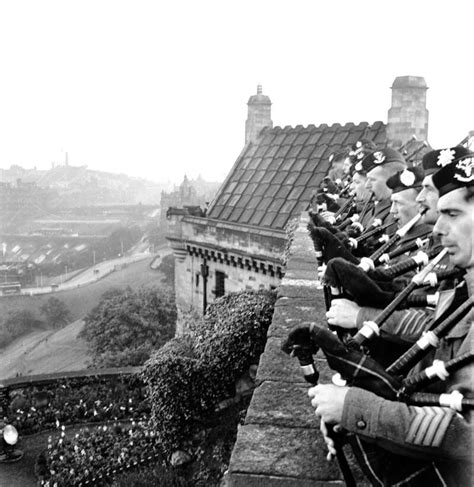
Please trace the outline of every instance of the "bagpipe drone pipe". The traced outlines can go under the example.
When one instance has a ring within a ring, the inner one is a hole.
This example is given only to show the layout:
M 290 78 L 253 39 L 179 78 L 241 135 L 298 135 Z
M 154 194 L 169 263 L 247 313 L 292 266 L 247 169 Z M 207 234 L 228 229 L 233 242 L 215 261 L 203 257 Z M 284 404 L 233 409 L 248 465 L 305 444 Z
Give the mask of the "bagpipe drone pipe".
M 341 258 L 331 259 L 326 265 L 322 279 L 323 284 L 330 288 L 332 296 L 341 298 L 343 297 L 355 301 L 360 307 L 367 306 L 377 308 L 383 308 L 391 303 L 398 294 L 406 289 L 407 274 L 423 266 L 427 266 L 430 259 L 440 254 L 440 247 L 424 252 L 420 251 L 415 255 L 389 267 L 377 269 L 373 271 L 366 272 L 356 265 Z M 442 280 L 458 280 L 464 273 L 463 269 L 455 268 L 440 270 L 430 269 L 423 279 L 418 278 L 414 281 L 410 281 L 410 293 L 415 288 L 430 288 L 434 292 Z M 399 303 L 398 308 L 418 306 L 436 306 L 435 298 L 429 298 L 430 294 L 417 292 Z M 428 296 L 424 302 L 422 296 Z M 400 275 L 405 277 L 399 279 Z
M 418 213 L 409 221 L 403 226 L 399 229 L 389 238 L 373 253 L 368 257 L 363 257 L 360 262 L 360 266 L 365 270 L 371 270 L 375 268 L 375 265 L 381 256 L 388 251 L 410 231 L 419 221 L 422 217 L 424 213 Z
M 341 257 L 353 263 L 358 264 L 360 263 L 360 259 L 354 255 L 347 244 L 348 240 L 346 236 L 332 233 L 330 229 L 322 226 L 315 226 L 311 220 L 308 224 L 308 230 L 315 250 L 321 264 L 326 263 L 331 259 L 337 257 Z M 380 245 L 380 241 L 374 242 Z
M 390 237 L 384 238 L 377 238 L 374 243 L 378 248 L 367 257 L 358 258 L 351 249 L 359 248 L 361 243 L 365 240 L 369 240 L 377 229 L 384 230 L 395 224 L 395 222 L 389 222 L 383 226 L 379 219 L 375 228 L 355 239 L 348 239 L 341 235 L 332 232 L 327 223 L 323 226 L 319 226 L 314 223 L 320 221 L 313 218 L 308 225 L 308 229 L 316 252 L 321 256 L 323 261 L 327 263 L 332 258 L 341 257 L 353 263 L 359 264 L 365 270 L 373 269 L 380 256 L 388 252 L 391 247 L 401 239 L 414 227 L 421 217 L 419 213 Z
M 356 199 L 355 201 L 356 195 L 351 193 L 346 200 L 336 212 L 334 215 L 334 223 L 341 222 L 353 215 L 357 209 Z
M 362 234 L 353 228 L 346 231 L 339 231 L 327 220 L 317 213 L 310 213 L 311 220 L 308 226 L 309 232 L 315 246 L 323 247 L 329 250 L 337 244 L 342 244 L 356 259 L 362 256 L 369 255 L 389 239 L 389 235 L 383 232 L 388 231 L 397 223 L 394 221 L 390 221 L 384 224 L 378 219 L 374 228 Z
M 376 218 L 368 228 L 364 228 L 360 221 L 365 215 L 364 209 L 370 204 L 373 204 L 373 200 L 367 199 L 361 213 L 357 213 L 357 202 L 355 202 L 355 195 L 352 195 L 340 208 L 335 214 L 329 216 L 321 212 L 311 210 L 308 212 L 315 227 L 324 227 L 337 236 L 342 239 L 348 239 L 355 238 L 356 241 L 349 240 L 347 244 L 355 248 L 366 239 L 373 237 L 395 224 L 394 220 L 384 225 L 380 218 Z M 343 218 L 343 222 L 337 225 Z
M 344 231 L 347 227 L 351 227 L 355 230 L 360 234 L 364 229 L 362 222 L 375 203 L 374 195 L 371 195 L 371 197 L 367 198 L 364 202 L 359 213 L 357 210 L 352 214 L 348 214 L 345 216 L 345 220 L 338 224 L 336 228 L 337 231 Z

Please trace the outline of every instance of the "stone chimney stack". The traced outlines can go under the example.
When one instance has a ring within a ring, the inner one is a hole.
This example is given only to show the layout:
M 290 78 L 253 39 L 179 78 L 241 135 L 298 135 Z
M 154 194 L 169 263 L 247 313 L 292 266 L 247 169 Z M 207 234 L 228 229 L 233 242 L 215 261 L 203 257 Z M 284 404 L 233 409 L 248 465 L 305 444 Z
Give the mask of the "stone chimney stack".
M 255 142 L 261 130 L 265 127 L 273 128 L 273 123 L 271 119 L 271 102 L 269 97 L 262 94 L 262 85 L 257 85 L 257 94 L 250 97 L 248 103 L 248 117 L 246 121 L 245 132 L 245 143 Z
M 428 134 L 428 123 L 429 113 L 426 107 L 426 93 L 428 89 L 424 78 L 416 76 L 403 76 L 395 78 L 392 87 L 392 102 L 391 107 L 388 111 L 387 130 L 387 137 L 389 145 L 394 147 L 398 147 L 405 143 L 414 135 L 420 140 L 427 140 Z

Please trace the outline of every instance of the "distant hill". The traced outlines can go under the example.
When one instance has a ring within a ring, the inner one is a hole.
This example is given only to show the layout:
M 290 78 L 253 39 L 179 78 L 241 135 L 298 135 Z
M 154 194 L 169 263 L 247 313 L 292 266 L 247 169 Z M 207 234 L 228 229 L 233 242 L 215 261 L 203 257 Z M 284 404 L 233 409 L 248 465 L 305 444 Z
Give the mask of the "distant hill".
M 51 192 L 49 203 L 52 207 L 71 207 L 97 205 L 128 204 L 160 204 L 161 191 L 167 191 L 173 186 L 169 183 L 156 183 L 140 178 L 136 178 L 125 175 L 88 169 L 87 166 L 73 166 L 64 164 L 55 166 L 48 170 L 25 169 L 15 164 L 8 169 L 0 169 L 0 182 L 7 183 L 14 189 L 19 185 L 33 184 L 39 188 Z

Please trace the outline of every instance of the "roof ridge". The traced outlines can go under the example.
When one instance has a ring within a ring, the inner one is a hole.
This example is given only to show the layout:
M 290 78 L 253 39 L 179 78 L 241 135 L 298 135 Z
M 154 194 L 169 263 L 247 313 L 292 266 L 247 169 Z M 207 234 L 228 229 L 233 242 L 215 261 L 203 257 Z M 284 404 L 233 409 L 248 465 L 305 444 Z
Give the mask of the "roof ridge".
M 278 125 L 271 127 L 265 127 L 262 131 L 262 135 L 264 130 L 265 133 L 274 132 L 272 133 L 286 132 L 293 131 L 291 130 L 308 131 L 324 128 L 324 129 L 329 128 L 344 128 L 365 127 L 382 126 L 387 124 L 381 120 L 377 120 L 372 122 L 362 121 L 357 123 L 353 122 L 346 122 L 342 124 L 338 122 L 331 123 L 333 124 L 322 123 L 318 125 L 312 124 L 305 125 L 299 124 L 295 126 L 290 125 L 286 125 L 283 127 Z

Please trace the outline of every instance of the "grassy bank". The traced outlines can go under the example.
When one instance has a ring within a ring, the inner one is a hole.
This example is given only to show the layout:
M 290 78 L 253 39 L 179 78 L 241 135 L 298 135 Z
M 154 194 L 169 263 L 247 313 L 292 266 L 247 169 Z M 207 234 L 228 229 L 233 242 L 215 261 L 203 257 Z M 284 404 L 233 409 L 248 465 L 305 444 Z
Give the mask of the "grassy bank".
M 43 324 L 30 332 L 12 340 L 9 344 L 1 349 L 2 365 L 0 373 L 0 378 L 13 377 L 18 373 L 25 375 L 63 370 L 75 370 L 82 369 L 88 359 L 87 352 L 88 347 L 86 342 L 76 337 L 83 325 L 79 320 L 98 304 L 104 292 L 111 288 L 117 288 L 149 286 L 161 286 L 163 277 L 161 272 L 150 268 L 151 258 L 128 265 L 119 271 L 114 272 L 94 283 L 72 290 L 57 292 L 53 294 L 30 296 L 12 296 L 0 298 L 0 326 L 2 326 L 3 320 L 10 312 L 28 310 L 32 312 L 38 320 L 42 319 L 40 308 L 52 295 L 65 303 L 70 312 L 72 323 L 61 330 L 51 330 Z

